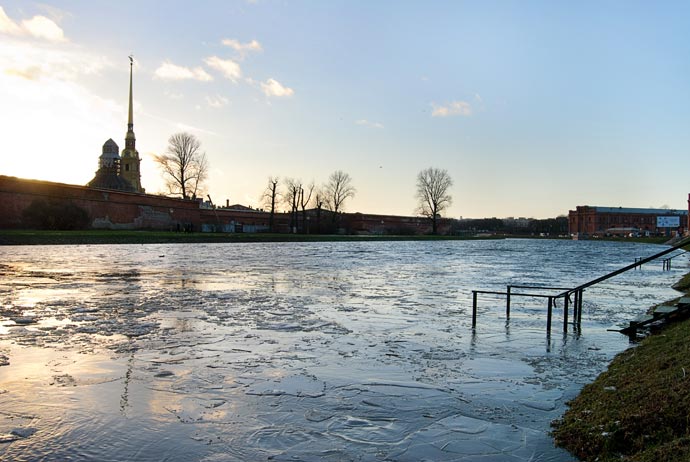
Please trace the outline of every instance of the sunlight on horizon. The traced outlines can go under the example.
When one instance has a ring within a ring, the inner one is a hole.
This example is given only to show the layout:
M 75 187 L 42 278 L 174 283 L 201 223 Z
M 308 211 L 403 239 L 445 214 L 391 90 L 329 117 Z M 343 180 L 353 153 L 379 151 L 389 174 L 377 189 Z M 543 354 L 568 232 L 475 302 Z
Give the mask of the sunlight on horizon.
M 554 217 L 582 204 L 639 207 L 663 204 L 684 208 L 688 187 L 680 168 L 668 170 L 667 165 L 684 165 L 690 95 L 684 80 L 690 44 L 676 39 L 684 31 L 683 14 L 666 8 L 634 6 L 614 18 L 603 14 L 587 36 L 571 33 L 574 25 L 591 17 L 587 5 L 554 5 L 404 4 L 393 10 L 388 3 L 346 5 L 335 18 L 328 3 L 315 8 L 301 2 L 282 5 L 249 2 L 206 5 L 185 13 L 140 7 L 130 32 L 122 41 L 112 42 L 118 31 L 96 26 L 105 10 L 113 25 L 131 19 L 128 3 L 96 7 L 90 3 L 39 5 L 7 0 L 0 4 L 0 115 L 7 155 L 0 158 L 0 174 L 83 186 L 94 177 L 103 143 L 111 137 L 122 151 L 126 129 L 129 55 L 134 54 L 134 126 L 141 163 L 142 185 L 149 194 L 164 192 L 162 177 L 151 156 L 165 151 L 169 135 L 185 130 L 198 135 L 212 167 L 205 191 L 218 203 L 231 202 L 257 207 L 269 175 L 322 184 L 335 169 L 349 172 L 359 193 L 345 205 L 348 212 L 414 215 L 416 173 L 427 167 L 447 169 L 454 181 L 448 217 L 504 216 Z M 646 65 L 641 72 L 631 73 L 639 59 L 641 42 Z M 153 19 L 166 21 L 167 27 L 140 27 Z M 397 26 L 387 29 L 377 27 L 386 20 Z M 184 24 L 184 35 L 169 32 Z M 350 24 L 364 24 L 354 35 Z

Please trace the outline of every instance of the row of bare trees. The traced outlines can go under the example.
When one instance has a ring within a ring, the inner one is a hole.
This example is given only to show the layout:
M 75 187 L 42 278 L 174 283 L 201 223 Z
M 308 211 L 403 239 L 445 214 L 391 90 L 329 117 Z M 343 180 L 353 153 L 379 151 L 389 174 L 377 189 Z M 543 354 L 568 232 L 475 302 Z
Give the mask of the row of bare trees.
M 321 219 L 321 213 L 323 209 L 330 211 L 332 223 L 335 224 L 346 200 L 354 197 L 356 190 L 353 185 L 351 175 L 338 169 L 330 175 L 326 183 L 318 187 L 314 181 L 305 184 L 301 179 L 286 178 L 281 181 L 278 177 L 269 177 L 267 186 L 262 196 L 262 204 L 270 212 L 269 229 L 274 230 L 276 212 L 281 204 L 287 207 L 290 217 L 290 230 L 307 229 L 307 209 L 316 209 L 318 223 Z M 172 135 L 168 141 L 168 149 L 164 154 L 155 156 L 155 160 L 161 169 L 170 195 L 180 195 L 184 198 L 192 198 L 197 196 L 199 189 L 208 176 L 209 165 L 205 153 L 201 151 L 201 143 L 194 135 L 182 132 Z M 433 235 L 438 233 L 438 218 L 453 202 L 449 191 L 454 183 L 445 169 L 428 168 L 418 173 L 416 186 L 417 212 L 431 220 Z
M 321 221 L 322 210 L 328 210 L 331 214 L 332 223 L 335 224 L 346 200 L 355 196 L 356 190 L 353 185 L 351 176 L 343 171 L 337 170 L 330 175 L 326 183 L 318 187 L 314 181 L 305 184 L 301 179 L 286 178 L 281 181 L 278 177 L 270 176 L 262 197 L 262 205 L 270 212 L 269 223 L 270 230 L 274 231 L 275 215 L 281 203 L 285 206 L 290 214 L 290 227 L 293 232 L 300 228 L 304 230 L 308 229 L 307 224 L 307 209 L 315 209 L 317 224 Z

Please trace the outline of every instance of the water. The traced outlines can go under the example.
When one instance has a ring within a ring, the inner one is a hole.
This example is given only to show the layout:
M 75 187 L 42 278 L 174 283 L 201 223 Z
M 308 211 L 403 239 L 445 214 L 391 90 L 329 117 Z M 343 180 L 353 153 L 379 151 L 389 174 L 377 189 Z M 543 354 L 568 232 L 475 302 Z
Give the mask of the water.
M 566 401 L 604 369 L 614 354 L 629 346 L 626 338 L 605 329 L 627 321 L 655 303 L 677 295 L 669 286 L 689 269 L 685 256 L 674 260 L 674 271 L 663 272 L 659 261 L 585 291 L 582 332 L 562 334 L 562 312 L 556 308 L 551 337 L 545 334 L 545 300 L 513 298 L 511 322 L 506 323 L 503 300 L 480 297 L 477 331 L 471 330 L 471 289 L 505 290 L 506 284 L 539 283 L 570 288 L 661 250 L 659 246 L 626 243 L 525 240 L 496 241 L 398 242 L 2 247 L 0 251 L 0 365 L 0 394 L 0 456 L 1 460 L 202 461 L 284 460 L 389 461 L 552 461 L 571 460 L 548 436 L 550 422 L 564 413 Z

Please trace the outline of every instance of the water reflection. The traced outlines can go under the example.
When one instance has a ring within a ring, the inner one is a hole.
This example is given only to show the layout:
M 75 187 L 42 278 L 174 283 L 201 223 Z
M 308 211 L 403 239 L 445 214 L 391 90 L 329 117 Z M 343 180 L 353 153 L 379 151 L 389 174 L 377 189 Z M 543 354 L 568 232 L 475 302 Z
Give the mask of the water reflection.
M 519 300 L 506 321 L 503 300 L 482 305 L 476 330 L 470 329 L 471 289 L 504 290 L 507 284 L 534 283 L 572 286 L 601 275 L 603 267 L 618 267 L 657 251 L 657 247 L 632 244 L 538 241 L 475 241 L 471 242 L 190 245 L 117 246 L 0 248 L 0 355 L 9 358 L 10 365 L 0 367 L 0 459 L 181 460 L 349 460 L 449 460 L 479 456 L 519 460 L 563 460 L 564 454 L 552 447 L 547 427 L 581 386 L 602 370 L 613 354 L 626 346 L 627 340 L 604 330 L 672 293 L 668 286 L 688 265 L 678 262 L 670 273 L 650 267 L 644 273 L 625 275 L 586 293 L 581 332 L 561 333 L 562 310 L 554 309 L 553 331 L 547 335 L 544 300 Z M 17 323 L 18 316 L 31 316 L 34 323 Z M 3 443 L 13 430 L 25 434 Z

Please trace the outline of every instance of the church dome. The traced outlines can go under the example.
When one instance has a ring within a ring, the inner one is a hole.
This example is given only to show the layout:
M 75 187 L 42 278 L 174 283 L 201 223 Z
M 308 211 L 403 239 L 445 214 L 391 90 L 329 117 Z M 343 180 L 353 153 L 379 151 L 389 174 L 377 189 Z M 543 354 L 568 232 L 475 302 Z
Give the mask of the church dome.
M 99 168 L 107 168 L 115 166 L 120 160 L 119 151 L 119 147 L 111 138 L 104 143 L 101 156 L 99 158 Z
M 119 152 L 119 148 L 117 144 L 111 138 L 106 141 L 103 146 L 102 150 L 102 154 L 111 153 L 118 155 Z

